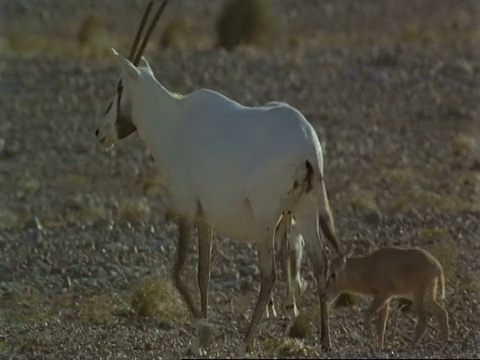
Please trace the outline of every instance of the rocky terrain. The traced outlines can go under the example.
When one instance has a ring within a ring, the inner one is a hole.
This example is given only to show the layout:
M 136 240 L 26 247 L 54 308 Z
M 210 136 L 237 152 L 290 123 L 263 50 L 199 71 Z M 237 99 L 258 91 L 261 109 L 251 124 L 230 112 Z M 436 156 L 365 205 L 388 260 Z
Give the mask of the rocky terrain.
M 450 315 L 451 339 L 443 345 L 433 319 L 421 343 L 413 348 L 409 342 L 415 325 L 415 312 L 399 300 L 392 301 L 384 351 L 378 351 L 362 333 L 362 312 L 368 300 L 354 296 L 352 306 L 330 308 L 333 351 L 322 354 L 316 331 L 309 331 L 300 339 L 286 336 L 287 321 L 279 305 L 279 318 L 263 320 L 253 351 L 253 357 L 382 358 L 480 358 L 480 105 L 480 5 L 475 1 L 333 1 L 271 2 L 277 18 L 275 40 L 270 47 L 241 46 L 230 53 L 215 46 L 215 20 L 222 1 L 175 1 L 168 10 L 146 53 L 158 79 L 170 90 L 184 94 L 201 87 L 211 88 L 250 106 L 273 100 L 286 101 L 301 110 L 315 127 L 324 146 L 326 182 L 338 232 L 344 241 L 354 241 L 359 255 L 385 245 L 420 246 L 430 250 L 443 264 L 447 280 L 445 306 Z M 175 254 L 176 228 L 163 207 L 164 188 L 160 182 L 151 157 L 135 133 L 106 153 L 94 137 L 95 119 L 111 97 L 119 73 L 108 53 L 111 45 L 126 53 L 146 1 L 0 0 L 0 359 L 174 359 L 184 356 L 194 330 L 168 277 Z M 259 288 L 259 276 L 255 247 L 216 236 L 210 296 L 210 315 L 216 331 L 210 357 L 232 357 L 248 325 Z M 188 19 L 182 45 L 162 49 L 158 40 L 166 23 L 178 16 Z M 307 260 L 303 271 L 310 287 L 299 303 L 303 315 L 317 312 L 318 305 Z M 88 44 L 78 45 L 78 31 L 91 13 L 101 17 Z M 284 285 L 278 280 L 274 292 L 280 306 Z M 195 279 L 196 249 L 192 247 L 190 272 Z

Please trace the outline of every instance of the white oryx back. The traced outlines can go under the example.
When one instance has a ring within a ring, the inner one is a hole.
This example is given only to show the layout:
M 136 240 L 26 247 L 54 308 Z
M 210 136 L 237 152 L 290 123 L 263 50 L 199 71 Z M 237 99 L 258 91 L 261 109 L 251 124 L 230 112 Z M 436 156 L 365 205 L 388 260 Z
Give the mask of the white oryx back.
M 266 107 L 245 107 L 216 92 L 201 89 L 183 97 L 171 96 L 162 86 L 139 85 L 132 93 L 141 98 L 144 92 L 158 92 L 158 100 L 150 107 L 133 108 L 132 118 L 137 120 L 135 124 L 141 136 L 157 161 L 170 189 L 172 204 L 176 212 L 193 220 L 197 216 L 199 205 L 202 209 L 206 222 L 224 236 L 246 241 L 256 241 L 265 235 L 264 224 L 276 224 L 283 210 L 292 209 L 303 188 L 299 185 L 304 183 L 307 176 L 307 161 L 312 165 L 314 174 L 320 179 L 322 168 L 322 156 L 320 144 L 313 128 L 297 110 L 286 104 Z M 177 107 L 170 107 L 169 102 L 175 103 Z

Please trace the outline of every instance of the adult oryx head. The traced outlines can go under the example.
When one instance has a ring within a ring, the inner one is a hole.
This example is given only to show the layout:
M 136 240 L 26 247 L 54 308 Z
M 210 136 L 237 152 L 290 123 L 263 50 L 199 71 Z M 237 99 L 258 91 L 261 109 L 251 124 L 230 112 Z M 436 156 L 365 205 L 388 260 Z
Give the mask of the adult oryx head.
M 107 148 L 111 147 L 119 140 L 124 138 L 134 132 L 136 128 L 132 118 L 131 109 L 131 87 L 132 79 L 137 79 L 140 71 L 136 68 L 142 60 L 144 66 L 151 72 L 150 66 L 146 60 L 142 55 L 146 47 L 151 34 L 156 24 L 168 1 L 164 0 L 155 15 L 140 45 L 139 44 L 143 30 L 154 2 L 150 1 L 144 13 L 138 29 L 128 58 L 124 58 L 113 49 L 112 51 L 121 68 L 121 73 L 120 78 L 117 84 L 115 93 L 104 112 L 98 119 L 96 132 L 95 134 L 98 140 Z

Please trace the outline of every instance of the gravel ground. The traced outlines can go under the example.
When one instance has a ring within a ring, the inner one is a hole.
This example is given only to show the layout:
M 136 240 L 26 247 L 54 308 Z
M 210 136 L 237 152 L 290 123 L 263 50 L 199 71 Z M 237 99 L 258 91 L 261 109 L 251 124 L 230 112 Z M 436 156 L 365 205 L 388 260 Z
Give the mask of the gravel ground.
M 228 54 L 207 44 L 180 50 L 151 48 L 146 53 L 158 78 L 169 89 L 185 94 L 199 87 L 212 88 L 250 106 L 274 100 L 287 101 L 302 111 L 316 128 L 325 148 L 326 181 L 338 231 L 343 240 L 356 242 L 359 255 L 385 245 L 420 246 L 431 250 L 443 263 L 447 277 L 445 306 L 450 314 L 451 340 L 443 345 L 433 320 L 421 344 L 413 348 L 409 342 L 415 323 L 414 311 L 399 309 L 400 301 L 393 301 L 383 353 L 361 334 L 362 311 L 368 300 L 359 297 L 354 307 L 331 307 L 330 318 L 334 348 L 329 354 L 321 353 L 316 332 L 301 340 L 282 341 L 288 323 L 281 310 L 279 318 L 263 320 L 252 357 L 384 358 L 480 358 L 480 260 L 480 127 L 478 101 L 480 94 L 480 67 L 478 26 L 479 5 L 474 1 L 369 1 L 329 1 L 289 2 L 280 0 L 273 3 L 282 16 L 278 26 L 283 42 L 271 51 L 244 47 Z M 111 95 L 118 71 L 110 59 L 75 58 L 9 51 L 7 35 L 0 36 L 0 359 L 174 359 L 182 356 L 192 338 L 193 328 L 183 320 L 169 322 L 136 315 L 129 300 L 145 278 L 166 278 L 174 258 L 176 229 L 164 210 L 162 185 L 158 183 L 153 161 L 136 134 L 131 136 L 106 153 L 94 138 L 95 117 Z M 210 317 L 215 326 L 215 340 L 210 357 L 231 356 L 247 328 L 260 283 L 255 248 L 219 237 L 215 243 L 210 298 Z M 109 31 L 129 36 L 135 25 L 130 12 L 138 18 L 146 1 L 0 1 L 0 21 L 6 34 L 39 34 L 46 37 L 73 38 L 83 17 L 92 11 L 103 13 Z M 208 40 L 220 1 L 198 2 L 176 1 L 166 19 L 182 13 L 191 17 L 197 31 Z M 318 308 L 308 267 L 304 263 L 309 289 L 299 304 L 307 315 Z M 196 250 L 192 247 L 190 272 L 195 276 Z M 277 282 L 275 291 L 280 303 L 284 283 Z

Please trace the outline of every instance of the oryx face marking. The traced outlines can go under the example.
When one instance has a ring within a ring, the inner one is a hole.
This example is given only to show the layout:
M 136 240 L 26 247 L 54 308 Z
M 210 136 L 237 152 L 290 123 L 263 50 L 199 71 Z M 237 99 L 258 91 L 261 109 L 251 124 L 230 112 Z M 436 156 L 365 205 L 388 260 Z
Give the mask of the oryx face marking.
M 96 132 L 96 137 L 106 148 L 110 148 L 119 140 L 124 138 L 136 130 L 136 128 L 131 119 L 131 108 L 124 90 L 123 82 L 121 79 L 117 85 L 116 92 L 106 109 L 103 115 L 99 120 Z

